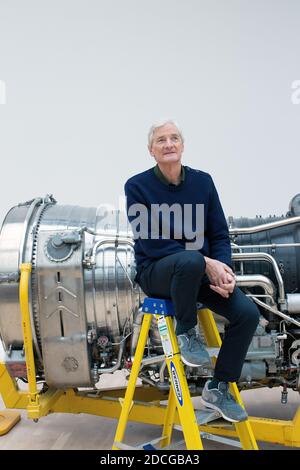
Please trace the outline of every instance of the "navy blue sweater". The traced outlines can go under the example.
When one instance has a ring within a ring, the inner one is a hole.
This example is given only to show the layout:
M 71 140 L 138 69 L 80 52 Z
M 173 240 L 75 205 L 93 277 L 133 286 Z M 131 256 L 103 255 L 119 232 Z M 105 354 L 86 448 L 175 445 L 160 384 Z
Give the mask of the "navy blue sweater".
M 166 185 L 155 175 L 153 167 L 130 178 L 125 185 L 125 192 L 127 199 L 127 215 L 131 224 L 139 214 L 135 216 L 128 215 L 128 208 L 133 204 L 139 203 L 145 205 L 149 212 L 149 234 L 150 232 L 150 210 L 151 204 L 159 204 L 166 203 L 170 206 L 175 203 L 180 204 L 184 215 L 184 204 L 192 204 L 193 210 L 199 204 L 204 204 L 204 242 L 202 248 L 198 250 L 205 256 L 221 261 L 232 267 L 230 242 L 227 223 L 224 214 L 215 186 L 211 177 L 208 173 L 185 166 L 185 179 L 178 185 Z M 153 261 L 186 249 L 186 242 L 192 242 L 184 237 L 184 233 L 180 239 L 174 239 L 174 221 L 171 216 L 170 225 L 170 239 L 162 238 L 160 229 L 159 239 L 149 239 L 136 238 L 135 243 L 135 256 L 138 274 L 142 266 L 146 267 Z M 193 214 L 192 225 L 195 221 L 195 214 Z

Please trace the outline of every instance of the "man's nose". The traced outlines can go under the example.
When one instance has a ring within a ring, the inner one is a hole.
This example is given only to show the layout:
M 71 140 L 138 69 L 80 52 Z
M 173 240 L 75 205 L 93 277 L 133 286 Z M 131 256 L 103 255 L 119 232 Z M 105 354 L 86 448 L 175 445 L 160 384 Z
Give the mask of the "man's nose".
M 167 139 L 165 143 L 165 145 L 168 149 L 168 147 L 172 147 L 173 145 L 173 143 L 171 139 Z

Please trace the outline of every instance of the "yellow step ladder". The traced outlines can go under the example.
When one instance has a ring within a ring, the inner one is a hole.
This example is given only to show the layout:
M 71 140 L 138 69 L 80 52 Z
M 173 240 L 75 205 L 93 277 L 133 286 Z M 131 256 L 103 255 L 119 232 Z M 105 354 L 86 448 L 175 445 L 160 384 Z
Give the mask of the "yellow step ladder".
M 149 298 L 145 298 L 142 308 L 144 315 L 139 338 L 125 396 L 121 403 L 121 412 L 112 449 L 116 450 L 143 449 L 154 449 L 154 444 L 159 444 L 161 449 L 170 446 L 176 409 L 178 413 L 180 424 L 180 429 L 183 433 L 185 443 L 187 450 L 203 450 L 201 435 L 208 438 L 212 433 L 200 433 L 199 424 L 203 431 L 203 424 L 220 417 L 219 413 L 207 409 L 200 413 L 194 409 L 189 390 L 173 325 L 174 309 L 172 302 L 168 300 Z M 133 398 L 150 326 L 153 315 L 155 315 L 164 351 L 166 363 L 171 381 L 171 385 L 165 412 L 162 437 L 136 447 L 131 447 L 123 442 L 127 422 L 130 418 L 130 412 L 134 405 Z M 212 312 L 206 308 L 197 312 L 209 347 L 220 347 L 221 341 Z M 248 420 L 234 424 L 242 449 L 247 450 L 257 450 L 258 448 L 255 438 Z M 236 383 L 230 383 L 230 390 L 237 402 L 243 405 Z M 228 439 L 223 439 L 223 443 L 229 443 Z M 223 438 L 218 438 L 221 442 Z

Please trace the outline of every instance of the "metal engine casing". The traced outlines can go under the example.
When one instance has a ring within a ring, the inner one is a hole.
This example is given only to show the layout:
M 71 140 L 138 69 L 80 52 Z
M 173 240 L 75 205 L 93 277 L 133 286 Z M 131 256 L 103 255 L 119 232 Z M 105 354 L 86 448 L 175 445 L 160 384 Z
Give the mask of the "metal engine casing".
M 19 303 L 19 287 L 17 279 L 20 262 L 32 262 L 32 271 L 30 291 L 31 296 L 30 303 L 35 356 L 38 368 L 45 371 L 45 379 L 48 384 L 61 388 L 80 386 L 91 386 L 95 381 L 91 349 L 94 341 L 103 335 L 112 343 L 118 344 L 121 339 L 121 333 L 141 301 L 141 290 L 131 282 L 135 275 L 135 266 L 133 245 L 127 221 L 120 212 L 108 212 L 105 207 L 91 208 L 58 205 L 52 198 L 46 197 L 13 207 L 6 216 L 0 233 L 0 271 L 2 278 L 0 285 L 0 333 L 6 354 L 7 363 L 10 363 L 15 353 L 23 348 L 23 339 Z M 96 236 L 83 230 L 79 243 L 69 243 L 64 253 L 60 253 L 59 246 L 49 251 L 49 240 L 59 236 L 74 236 L 81 227 L 99 234 Z M 87 260 L 96 244 L 100 244 L 95 253 L 94 264 L 88 266 Z

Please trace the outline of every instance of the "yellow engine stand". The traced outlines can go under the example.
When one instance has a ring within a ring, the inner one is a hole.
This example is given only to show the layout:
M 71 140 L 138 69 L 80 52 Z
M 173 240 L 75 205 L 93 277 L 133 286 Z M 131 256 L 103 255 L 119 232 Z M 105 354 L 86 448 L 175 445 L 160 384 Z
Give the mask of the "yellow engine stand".
M 30 274 L 30 265 L 21 265 L 20 298 L 20 303 L 22 310 L 22 323 L 23 327 L 27 369 L 29 368 L 28 378 L 34 376 L 29 387 L 29 391 L 19 390 L 16 380 L 10 376 L 5 364 L 0 361 L 0 391 L 5 407 L 12 410 L 21 409 L 27 410 L 28 417 L 36 420 L 51 413 L 86 413 L 104 417 L 118 419 L 122 408 L 120 402 L 126 391 L 125 387 L 95 391 L 93 397 L 91 391 L 79 391 L 75 389 L 59 390 L 53 388 L 42 394 L 37 390 L 34 362 L 32 361 L 33 351 L 32 341 L 28 335 L 31 327 L 29 318 L 28 301 L 28 289 Z M 263 418 L 249 417 L 249 421 L 256 440 L 289 446 L 300 447 L 300 406 L 293 420 L 280 420 Z M 134 405 L 130 412 L 130 421 L 161 426 L 165 426 L 166 406 L 160 402 L 167 399 L 166 395 L 153 387 L 135 387 L 133 399 Z M 220 338 L 216 327 L 212 328 L 210 318 L 211 312 L 201 310 L 198 315 L 203 327 L 209 347 L 218 347 L 220 343 Z M 238 437 L 237 429 L 223 427 L 215 425 L 199 426 L 199 430 L 226 437 Z M 0 435 L 11 429 L 11 425 L 3 418 Z M 181 425 L 177 409 L 174 414 L 174 425 Z M 230 391 L 234 393 L 234 387 Z M 0 415 L 6 414 L 7 410 Z

